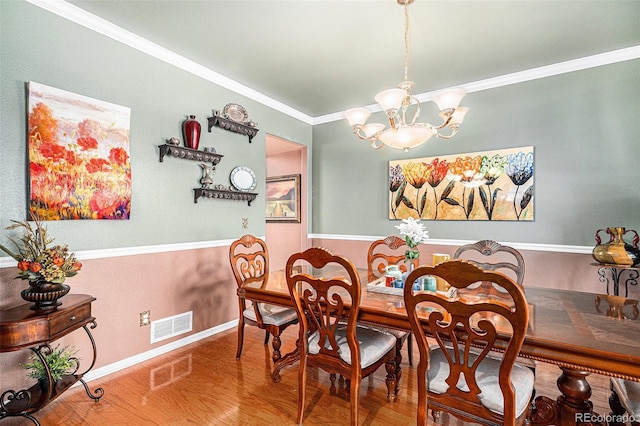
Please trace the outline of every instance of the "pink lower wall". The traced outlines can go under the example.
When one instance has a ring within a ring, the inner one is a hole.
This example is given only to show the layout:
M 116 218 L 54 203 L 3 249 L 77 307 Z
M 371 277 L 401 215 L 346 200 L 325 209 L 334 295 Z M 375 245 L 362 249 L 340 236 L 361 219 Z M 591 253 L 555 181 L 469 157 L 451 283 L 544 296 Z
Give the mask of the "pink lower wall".
M 186 334 L 150 344 L 150 326 L 139 327 L 139 313 L 150 309 L 152 321 L 193 310 L 193 334 L 239 318 L 236 297 L 236 285 L 230 270 L 228 256 L 228 246 L 212 248 L 107 258 L 82 261 L 83 267 L 78 275 L 65 281 L 72 287 L 70 293 L 89 294 L 97 299 L 92 305 L 92 312 L 98 325 L 92 332 L 98 348 L 96 369 L 140 354 L 190 335 Z M 16 268 L 0 268 L 0 309 L 6 309 L 24 303 L 19 292 L 27 286 L 26 282 L 14 279 Z M 24 362 L 30 351 L 20 351 L 12 354 L 0 354 L 0 363 L 3 376 L 16 369 L 22 374 L 17 362 Z M 83 347 L 88 340 L 84 332 L 80 330 L 62 339 L 62 343 Z M 90 351 L 79 356 L 89 363 Z
M 594 261 L 590 254 L 581 254 L 526 250 L 519 250 L 524 257 L 526 269 L 524 281 L 524 286 L 564 289 L 596 293 L 606 293 L 606 285 L 599 281 L 598 267 L 592 265 Z M 357 267 L 366 268 L 366 257 L 370 241 L 351 241 L 316 238 L 311 241 L 311 245 L 324 247 L 336 253 L 349 257 Z M 420 248 L 422 263 L 431 263 L 432 253 L 444 253 L 453 255 L 458 246 L 427 244 L 422 244 Z M 629 287 L 629 296 L 639 298 L 640 290 L 637 285 Z

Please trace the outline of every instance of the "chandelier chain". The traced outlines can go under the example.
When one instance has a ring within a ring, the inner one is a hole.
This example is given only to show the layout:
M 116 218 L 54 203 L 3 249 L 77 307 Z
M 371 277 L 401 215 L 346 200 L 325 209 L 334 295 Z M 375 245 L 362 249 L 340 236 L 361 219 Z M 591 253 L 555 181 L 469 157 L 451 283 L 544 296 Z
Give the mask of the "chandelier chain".
M 404 6 L 405 20 L 405 28 L 404 41 L 405 47 L 404 70 L 404 81 L 408 81 L 408 67 L 409 45 L 409 38 L 408 40 L 409 32 L 409 21 L 408 6 L 409 2 L 405 2 Z

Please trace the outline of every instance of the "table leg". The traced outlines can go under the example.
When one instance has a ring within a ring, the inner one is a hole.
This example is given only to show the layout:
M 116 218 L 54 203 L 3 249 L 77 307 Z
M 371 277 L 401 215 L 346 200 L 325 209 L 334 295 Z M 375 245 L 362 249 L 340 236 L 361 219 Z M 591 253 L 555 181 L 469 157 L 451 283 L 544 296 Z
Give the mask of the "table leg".
M 591 388 L 586 378 L 591 373 L 567 367 L 561 367 L 562 373 L 556 382 L 561 394 L 556 401 L 544 396 L 536 398 L 535 403 L 535 407 L 531 415 L 530 420 L 532 425 L 578 425 L 576 424 L 596 425 L 601 426 L 606 424 L 596 421 L 602 417 L 593 412 L 593 406 L 589 399 L 591 395 Z
M 300 360 L 300 353 L 297 347 L 294 351 L 287 354 L 274 363 L 274 367 L 271 375 L 273 383 L 278 383 L 281 379 L 280 375 L 280 371 L 284 368 L 297 362 Z

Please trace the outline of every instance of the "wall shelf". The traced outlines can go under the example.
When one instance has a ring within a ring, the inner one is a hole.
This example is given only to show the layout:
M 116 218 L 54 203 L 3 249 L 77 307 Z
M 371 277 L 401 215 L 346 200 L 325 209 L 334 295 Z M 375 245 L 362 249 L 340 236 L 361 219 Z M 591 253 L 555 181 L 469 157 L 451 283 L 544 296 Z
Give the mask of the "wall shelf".
M 179 158 L 202 162 L 208 162 L 212 163 L 212 167 L 201 165 L 203 168 L 215 170 L 215 166 L 219 163 L 223 156 L 218 154 L 207 152 L 169 144 L 159 145 L 160 153 L 159 161 L 163 162 L 164 156 L 169 155 Z M 212 188 L 207 187 L 211 184 L 211 179 L 206 183 L 202 178 L 203 187 L 199 188 L 194 188 L 194 203 L 197 203 L 200 197 L 241 201 L 246 201 L 250 207 L 251 202 L 255 200 L 258 194 L 248 192 L 236 191 L 223 185 L 216 185 Z
M 159 161 L 162 162 L 165 155 L 196 161 L 205 162 L 210 162 L 215 165 L 219 163 L 223 155 L 188 148 L 169 144 L 159 145 Z
M 255 200 L 258 194 L 256 193 L 234 191 L 226 189 L 194 188 L 194 203 L 197 203 L 199 197 L 219 199 L 223 199 L 241 201 L 247 201 L 250 207 L 252 201 Z
M 239 134 L 248 136 L 249 142 L 250 144 L 253 138 L 257 135 L 259 129 L 246 125 L 242 124 L 226 118 L 216 115 L 212 117 L 208 117 L 208 131 L 211 132 L 212 127 L 215 126 Z

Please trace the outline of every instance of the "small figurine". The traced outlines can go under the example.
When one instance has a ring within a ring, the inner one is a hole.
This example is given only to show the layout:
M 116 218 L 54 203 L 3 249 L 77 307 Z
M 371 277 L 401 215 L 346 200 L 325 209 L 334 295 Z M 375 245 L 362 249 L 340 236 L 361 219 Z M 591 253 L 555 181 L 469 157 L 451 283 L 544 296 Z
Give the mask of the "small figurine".
M 203 163 L 199 164 L 203 170 L 203 176 L 200 180 L 200 182 L 202 186 L 202 188 L 207 189 L 213 184 L 213 176 L 215 173 L 215 168 L 214 166 Z

